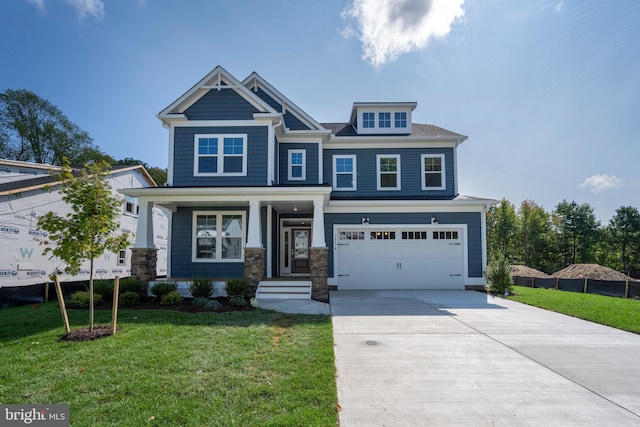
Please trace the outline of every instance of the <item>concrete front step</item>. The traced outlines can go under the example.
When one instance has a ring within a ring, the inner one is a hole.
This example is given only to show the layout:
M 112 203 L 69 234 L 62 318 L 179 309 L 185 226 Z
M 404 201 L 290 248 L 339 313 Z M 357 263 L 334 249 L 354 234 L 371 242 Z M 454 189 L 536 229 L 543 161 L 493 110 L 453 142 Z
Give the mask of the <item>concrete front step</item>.
M 258 286 L 256 293 L 256 298 L 261 299 L 311 299 L 311 281 L 271 281 L 261 281 Z

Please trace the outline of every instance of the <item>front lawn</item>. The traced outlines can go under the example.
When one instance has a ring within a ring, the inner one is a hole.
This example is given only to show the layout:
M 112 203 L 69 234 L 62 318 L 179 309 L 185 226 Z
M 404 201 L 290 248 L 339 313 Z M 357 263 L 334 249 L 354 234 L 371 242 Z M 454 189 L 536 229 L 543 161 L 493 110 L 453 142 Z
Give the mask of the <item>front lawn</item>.
M 640 333 L 640 301 L 636 300 L 588 294 L 569 292 L 550 289 L 534 288 L 517 286 L 513 288 L 516 294 L 507 297 L 516 301 L 565 314 L 631 332 Z
M 278 425 L 337 425 L 337 400 L 331 319 L 327 316 L 292 315 L 260 310 L 248 312 L 210 313 L 188 313 L 165 310 L 120 310 L 118 324 L 123 329 L 117 335 L 88 342 L 63 342 L 57 340 L 64 332 L 57 302 L 0 310 L 0 403 L 70 404 L 71 425 L 112 425 L 117 426 L 164 425 Z M 69 310 L 72 328 L 87 326 L 89 312 L 82 310 Z M 96 310 L 96 324 L 109 324 L 111 311 Z

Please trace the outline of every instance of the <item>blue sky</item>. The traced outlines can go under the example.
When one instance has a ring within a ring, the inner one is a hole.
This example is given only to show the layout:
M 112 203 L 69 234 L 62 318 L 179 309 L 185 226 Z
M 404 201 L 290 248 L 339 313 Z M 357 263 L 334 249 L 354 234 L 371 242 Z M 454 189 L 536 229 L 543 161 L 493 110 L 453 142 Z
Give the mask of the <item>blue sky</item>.
M 353 101 L 418 101 L 414 122 L 435 124 L 470 137 L 458 149 L 460 193 L 509 200 L 516 205 L 529 198 L 550 211 L 563 199 L 592 205 L 598 217 L 605 225 L 619 206 L 640 206 L 640 25 L 640 2 L 636 0 L 597 1 L 567 0 L 278 0 L 260 1 L 190 0 L 13 0 L 0 2 L 0 90 L 26 88 L 57 105 L 71 120 L 87 131 L 102 150 L 116 158 L 133 157 L 162 168 L 167 165 L 168 134 L 155 115 L 219 64 L 241 80 L 255 70 L 319 122 L 347 121 Z

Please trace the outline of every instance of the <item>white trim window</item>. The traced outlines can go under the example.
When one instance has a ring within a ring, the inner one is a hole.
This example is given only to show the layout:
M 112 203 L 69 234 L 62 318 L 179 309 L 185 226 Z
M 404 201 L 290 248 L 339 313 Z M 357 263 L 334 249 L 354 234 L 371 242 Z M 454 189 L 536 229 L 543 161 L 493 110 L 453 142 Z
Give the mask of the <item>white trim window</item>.
M 407 113 L 405 112 L 395 112 L 394 115 L 394 122 L 395 128 L 406 128 L 407 126 Z
M 364 112 L 363 115 L 363 128 L 375 128 L 375 113 L 373 112 Z
M 131 215 L 136 216 L 139 214 L 139 210 L 138 199 L 134 197 L 129 196 L 125 196 L 124 211 L 126 214 L 130 214 Z
M 379 128 L 391 128 L 391 113 L 389 112 L 379 112 L 378 117 L 379 115 Z
M 306 150 L 302 149 L 289 149 L 288 152 L 288 180 L 292 181 L 301 180 L 306 180 Z
M 377 163 L 377 191 L 392 190 L 401 190 L 400 159 L 400 155 L 392 154 L 394 155 L 376 155 Z
M 357 189 L 356 155 L 333 155 L 333 191 L 354 191 Z
M 245 221 L 246 212 L 241 211 L 223 211 L 219 212 L 205 211 L 193 211 L 193 223 L 192 262 L 240 262 L 244 261 L 243 244 L 246 234 Z
M 423 154 L 421 156 L 422 172 L 422 190 L 443 190 L 446 188 L 445 175 L 445 158 L 444 154 L 429 155 Z
M 195 152 L 194 159 L 194 174 L 197 176 L 246 176 L 247 166 L 247 134 L 220 134 L 216 135 L 208 134 L 195 134 L 194 148 Z
M 120 266 L 126 265 L 126 250 L 120 250 L 118 253 L 117 265 Z

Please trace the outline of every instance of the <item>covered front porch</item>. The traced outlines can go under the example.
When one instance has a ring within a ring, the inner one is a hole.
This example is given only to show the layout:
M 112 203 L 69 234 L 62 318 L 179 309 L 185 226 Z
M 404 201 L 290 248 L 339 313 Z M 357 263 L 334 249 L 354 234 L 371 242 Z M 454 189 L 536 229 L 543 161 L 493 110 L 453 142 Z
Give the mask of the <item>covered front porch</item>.
M 150 188 L 121 190 L 127 196 L 136 197 L 139 205 L 138 229 L 132 251 L 142 259 L 149 259 L 154 251 L 152 222 L 150 215 L 154 205 L 169 210 L 168 277 L 208 277 L 218 281 L 236 277 L 246 277 L 256 290 L 261 282 L 273 284 L 279 278 L 278 288 L 298 286 L 302 282 L 311 282 L 310 298 L 328 302 L 327 271 L 327 258 L 328 252 L 324 221 L 324 208 L 329 200 L 330 186 L 311 186 L 225 187 L 181 188 Z M 132 274 L 142 278 L 150 277 L 144 262 L 132 264 Z M 203 256 L 202 244 L 212 245 L 208 258 Z M 287 293 L 279 289 L 285 298 Z M 276 291 L 270 297 L 277 297 Z

